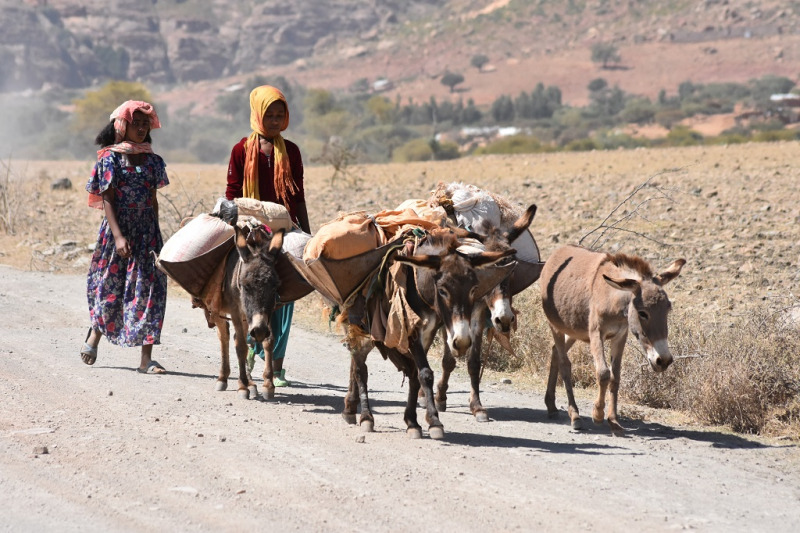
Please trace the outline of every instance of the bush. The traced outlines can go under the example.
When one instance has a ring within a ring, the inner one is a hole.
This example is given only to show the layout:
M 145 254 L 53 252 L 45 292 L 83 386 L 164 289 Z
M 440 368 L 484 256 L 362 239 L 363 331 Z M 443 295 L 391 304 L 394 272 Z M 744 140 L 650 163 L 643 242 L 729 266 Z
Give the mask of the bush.
M 485 146 L 477 148 L 474 153 L 477 155 L 498 154 L 513 154 L 536 153 L 547 151 L 547 148 L 535 137 L 523 135 L 516 135 L 497 140 Z
M 583 139 L 577 139 L 569 142 L 565 145 L 564 149 L 568 151 L 589 151 L 601 148 L 593 139 L 589 138 L 585 138 Z
M 418 138 L 410 141 L 404 144 L 395 150 L 392 155 L 392 161 L 401 163 L 405 162 L 422 161 L 428 161 L 433 160 L 434 153 L 429 139 Z
M 767 307 L 754 310 L 731 327 L 723 329 L 716 327 L 707 332 L 697 329 L 700 322 L 689 316 L 672 316 L 670 341 L 674 354 L 679 356 L 667 372 L 659 375 L 644 368 L 639 358 L 625 356 L 622 375 L 626 385 L 621 389 L 629 400 L 655 407 L 669 407 L 682 410 L 709 424 L 727 425 L 737 432 L 762 433 L 770 426 L 800 421 L 800 367 L 797 360 L 800 349 L 800 329 L 785 315 Z
M 703 136 L 699 133 L 685 126 L 675 126 L 667 135 L 666 140 L 666 144 L 670 146 L 690 146 L 704 143 L 703 142 Z
M 755 133 L 752 138 L 755 142 L 766 142 L 789 141 L 798 140 L 798 132 L 794 130 L 769 130 L 767 131 L 760 131 Z
M 661 125 L 670 130 L 675 124 L 686 118 L 686 114 L 679 109 L 662 109 L 661 111 L 657 111 L 653 118 L 656 122 L 656 123 Z

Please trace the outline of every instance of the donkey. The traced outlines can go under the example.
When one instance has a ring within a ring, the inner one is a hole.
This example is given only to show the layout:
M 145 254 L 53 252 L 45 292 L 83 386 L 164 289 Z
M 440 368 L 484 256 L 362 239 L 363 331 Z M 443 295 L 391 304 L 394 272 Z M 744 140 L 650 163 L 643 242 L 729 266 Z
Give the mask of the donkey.
M 270 326 L 270 320 L 276 304 L 280 280 L 275 267 L 276 258 L 281 249 L 283 241 L 283 230 L 271 233 L 262 225 L 252 229 L 239 227 L 236 223 L 239 214 L 233 204 L 220 217 L 235 228 L 235 248 L 227 255 L 222 291 L 222 303 L 219 313 L 212 318 L 216 326 L 221 350 L 221 365 L 216 385 L 217 392 L 227 390 L 227 381 L 230 374 L 229 351 L 230 330 L 229 321 L 233 324 L 235 334 L 234 339 L 239 371 L 239 396 L 244 399 L 258 398 L 258 390 L 247 369 L 246 358 L 248 349 L 246 338 L 248 334 L 265 348 L 266 364 L 263 376 L 267 399 L 274 397 L 272 354 L 274 339 Z
M 516 324 L 516 315 L 511 305 L 512 301 L 510 276 L 507 276 L 476 303 L 474 312 L 478 314 L 475 324 L 479 329 L 474 335 L 476 340 L 469 348 L 467 354 L 467 366 L 471 381 L 470 410 L 478 422 L 489 422 L 489 415 L 480 400 L 480 389 L 482 345 L 483 330 L 493 328 L 506 336 Z M 509 244 L 517 239 L 531 224 L 538 208 L 533 203 L 520 218 L 506 232 L 495 228 L 483 228 L 490 234 L 484 244 L 487 251 L 500 251 L 510 249 Z M 449 385 L 449 377 L 457 365 L 449 345 L 445 343 L 442 364 L 442 374 L 436 388 L 435 405 L 439 411 L 447 411 L 447 392 Z
M 610 428 L 616 432 L 625 431 L 618 422 L 617 405 L 622 356 L 629 330 L 639 341 L 653 370 L 660 372 L 665 370 L 673 361 L 667 342 L 668 332 L 667 317 L 672 306 L 663 287 L 678 276 L 686 261 L 682 259 L 675 260 L 660 274 L 654 275 L 649 264 L 640 257 L 599 252 L 576 246 L 565 246 L 558 249 L 547 259 L 540 278 L 542 305 L 554 338 L 545 401 L 551 419 L 558 415 L 555 400 L 555 389 L 559 370 L 565 386 L 569 405 L 568 411 L 573 429 L 582 429 L 582 424 L 573 393 L 570 362 L 567 353 L 577 339 L 589 343 L 594 360 L 599 391 L 592 413 L 593 422 L 603 423 L 606 389 L 611 390 L 607 417 Z M 610 341 L 611 370 L 607 365 L 604 348 L 604 340 Z
M 414 256 L 395 255 L 389 273 L 387 286 L 391 290 L 368 300 L 361 296 L 348 312 L 349 334 L 346 343 L 351 353 L 350 383 L 342 415 L 349 423 L 356 424 L 356 409 L 360 403 L 361 409 L 359 423 L 365 431 L 373 431 L 374 419 L 370 408 L 367 389 L 368 375 L 366 359 L 373 346 L 378 348 L 383 357 L 390 360 L 410 380 L 404 419 L 407 425 L 407 434 L 412 438 L 422 438 L 422 430 L 417 420 L 416 410 L 419 391 L 424 390 L 424 402 L 430 437 L 437 439 L 444 438 L 444 430 L 433 399 L 433 373 L 427 361 L 427 353 L 438 330 L 443 327 L 448 349 L 462 356 L 478 339 L 483 330 L 481 320 L 486 319 L 479 302 L 477 269 L 488 267 L 515 253 L 511 248 L 472 255 L 461 254 L 457 250 L 460 244 L 453 230 L 443 229 L 432 232 L 427 241 L 419 247 Z M 389 347 L 386 341 L 352 333 L 360 328 L 359 315 L 367 314 L 372 317 L 382 309 L 389 309 L 399 296 L 419 318 L 404 334 L 404 343 Z

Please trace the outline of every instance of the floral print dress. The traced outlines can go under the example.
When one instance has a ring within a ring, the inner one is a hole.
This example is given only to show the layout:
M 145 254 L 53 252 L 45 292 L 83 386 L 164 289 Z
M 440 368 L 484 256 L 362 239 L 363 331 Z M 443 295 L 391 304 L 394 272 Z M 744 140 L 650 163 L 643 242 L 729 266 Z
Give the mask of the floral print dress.
M 128 241 L 132 254 L 126 259 L 117 254 L 114 236 L 105 217 L 100 225 L 97 242 L 92 258 L 88 276 L 87 293 L 92 328 L 102 332 L 113 344 L 125 347 L 159 344 L 166 304 L 167 278 L 155 265 L 155 254 L 160 253 L 163 243 L 152 201 L 152 191 L 169 184 L 163 159 L 156 154 L 145 154 L 143 165 L 131 166 L 125 154 L 107 151 L 99 157 L 86 188 L 89 193 L 100 195 L 112 186 L 116 193 L 116 210 L 119 227 Z

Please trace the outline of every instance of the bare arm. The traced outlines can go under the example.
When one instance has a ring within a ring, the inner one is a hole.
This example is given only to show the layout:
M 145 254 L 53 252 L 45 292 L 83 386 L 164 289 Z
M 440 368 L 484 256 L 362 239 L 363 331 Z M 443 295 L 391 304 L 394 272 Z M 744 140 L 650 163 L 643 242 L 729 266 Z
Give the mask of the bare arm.
M 302 230 L 307 233 L 311 234 L 307 210 L 305 202 L 300 202 L 296 204 L 297 214 L 298 221 Z
M 110 187 L 102 193 L 104 210 L 107 221 L 115 240 L 115 245 L 117 253 L 122 257 L 128 257 L 132 254 L 126 236 L 123 235 L 118 223 L 115 199 L 115 189 Z

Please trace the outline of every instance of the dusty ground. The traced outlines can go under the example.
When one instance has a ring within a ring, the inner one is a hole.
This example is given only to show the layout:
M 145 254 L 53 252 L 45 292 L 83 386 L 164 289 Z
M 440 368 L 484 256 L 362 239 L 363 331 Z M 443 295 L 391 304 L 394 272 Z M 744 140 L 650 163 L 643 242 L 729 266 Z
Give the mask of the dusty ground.
M 484 399 L 494 421 L 479 425 L 468 413 L 468 385 L 460 378 L 452 386 L 451 409 L 441 416 L 447 432 L 445 441 L 407 439 L 401 418 L 405 391 L 400 374 L 377 356 L 372 357 L 370 384 L 376 412 L 376 433 L 365 435 L 339 417 L 349 361 L 335 336 L 296 330 L 290 342 L 286 367 L 295 386 L 281 390 L 272 402 L 239 400 L 235 391 L 218 393 L 212 390 L 218 363 L 216 337 L 185 298 L 170 297 L 164 334 L 154 354 L 171 372 L 165 376 L 144 376 L 133 371 L 139 354 L 103 343 L 96 365 L 87 368 L 76 354 L 85 328 L 83 276 L 31 273 L 0 266 L 0 305 L 7 313 L 0 348 L 0 531 L 239 531 L 260 528 L 281 531 L 509 531 L 513 530 L 666 531 L 689 528 L 702 531 L 796 531 L 800 524 L 800 453 L 788 442 L 747 439 L 720 431 L 668 425 L 656 418 L 647 422 L 629 421 L 627 438 L 613 438 L 603 425 L 578 434 L 570 431 L 565 415 L 558 421 L 548 421 L 540 391 L 521 390 L 486 378 Z
M 216 336 L 178 290 L 171 289 L 165 332 L 154 356 L 172 372 L 167 377 L 143 376 L 133 372 L 139 354 L 103 343 L 97 365 L 86 368 L 76 354 L 86 326 L 83 277 L 100 215 L 84 207 L 88 163 L 14 162 L 7 183 L 17 234 L 0 237 L 0 273 L 0 306 L 6 318 L 0 339 L 0 529 L 80 531 L 238 530 L 261 526 L 298 530 L 574 530 L 668 530 L 691 528 L 708 531 L 796 531 L 800 526 L 800 454 L 793 441 L 743 438 L 721 429 L 690 426 L 668 411 L 651 411 L 641 420 L 625 419 L 629 436 L 614 439 L 603 426 L 572 434 L 565 419 L 547 421 L 541 388 L 521 385 L 526 376 L 485 375 L 483 399 L 494 422 L 479 426 L 467 412 L 468 390 L 462 376 L 453 388 L 452 409 L 441 416 L 447 432 L 445 442 L 406 439 L 401 411 L 405 392 L 400 374 L 374 354 L 371 360 L 371 392 L 377 411 L 376 431 L 359 444 L 360 429 L 347 426 L 339 416 L 349 363 L 336 335 L 326 334 L 312 297 L 298 303 L 298 327 L 290 342 L 286 368 L 297 386 L 280 391 L 276 402 L 240 401 L 234 392 L 214 393 L 213 382 L 218 365 Z M 540 208 L 533 228 L 545 258 L 558 244 L 577 241 L 623 203 L 610 222 L 644 201 L 626 227 L 642 235 L 615 232 L 603 247 L 640 253 L 662 266 L 680 255 L 689 262 L 670 290 L 676 313 L 690 313 L 704 329 L 725 327 L 757 305 L 792 309 L 800 287 L 800 190 L 800 143 L 473 158 L 453 162 L 359 167 L 356 184 L 328 183 L 329 169 L 309 167 L 307 189 L 313 229 L 342 210 L 387 208 L 411 196 L 423 196 L 439 180 L 463 179 Z M 172 183 L 162 198 L 162 224 L 167 235 L 181 218 L 172 210 L 201 212 L 222 191 L 223 167 L 170 165 Z M 50 191 L 51 180 L 69 176 L 78 190 Z M 648 187 L 626 202 L 631 191 L 649 178 L 659 189 Z M 521 329 L 542 318 L 535 314 L 519 318 Z M 586 396 L 580 408 L 589 413 Z

